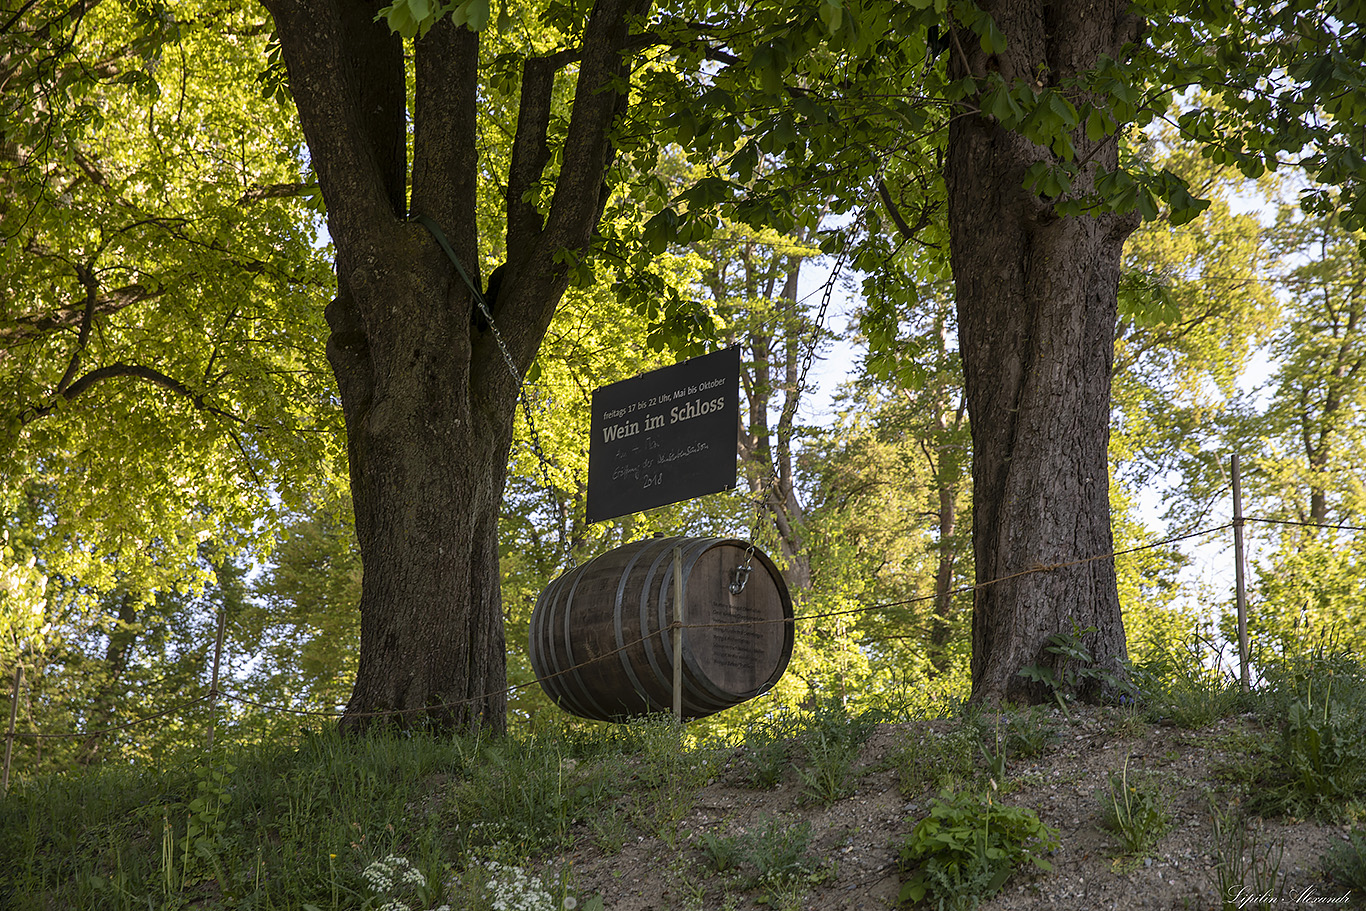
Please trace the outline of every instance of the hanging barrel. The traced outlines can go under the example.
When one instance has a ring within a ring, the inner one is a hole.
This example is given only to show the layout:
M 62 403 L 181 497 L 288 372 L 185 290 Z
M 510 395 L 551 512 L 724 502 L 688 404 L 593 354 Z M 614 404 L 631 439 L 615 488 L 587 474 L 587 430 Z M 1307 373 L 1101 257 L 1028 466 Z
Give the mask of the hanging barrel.
M 543 689 L 562 709 L 588 719 L 616 721 L 647 713 L 673 711 L 674 549 L 681 548 L 683 589 L 682 702 L 684 719 L 704 717 L 767 692 L 783 675 L 793 651 L 793 611 L 788 589 L 772 560 L 742 540 L 718 538 L 656 537 L 623 545 L 559 576 L 540 594 L 530 624 L 530 662 Z M 751 566 L 742 586 L 735 570 Z

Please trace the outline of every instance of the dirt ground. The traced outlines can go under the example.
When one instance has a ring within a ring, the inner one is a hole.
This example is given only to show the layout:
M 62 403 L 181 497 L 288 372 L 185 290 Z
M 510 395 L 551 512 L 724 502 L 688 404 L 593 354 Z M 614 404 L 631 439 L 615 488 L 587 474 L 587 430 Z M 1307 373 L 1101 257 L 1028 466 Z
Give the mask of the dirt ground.
M 1250 730 L 1250 720 L 1232 717 L 1203 732 L 1136 724 L 1117 710 L 1077 707 L 1068 721 L 1058 714 L 1052 721 L 1060 737 L 1041 757 L 1010 763 L 1000 802 L 1033 809 L 1044 823 L 1058 830 L 1060 845 L 1051 857 L 1052 872 L 1019 871 L 996 897 L 980 906 L 983 911 L 1146 909 L 1220 909 L 1211 806 L 1227 811 L 1236 791 L 1226 779 L 1229 763 L 1238 758 L 1236 732 Z M 903 798 L 884 757 L 947 722 L 924 722 L 911 725 L 880 725 L 860 754 L 858 792 L 825 808 L 803 803 L 795 770 L 774 790 L 756 790 L 738 786 L 724 773 L 700 792 L 672 842 L 631 829 L 619 851 L 605 854 L 591 828 L 582 828 L 574 850 L 550 862 L 571 865 L 579 896 L 601 895 L 608 911 L 774 908 L 761 890 L 744 890 L 736 876 L 716 873 L 701 850 L 702 833 L 727 834 L 780 819 L 811 823 L 813 852 L 823 858 L 828 878 L 802 887 L 800 908 L 857 911 L 895 907 L 900 888 L 895 849 L 924 814 L 932 793 Z M 1252 821 L 1253 844 L 1262 859 L 1280 857 L 1271 895 L 1255 893 L 1249 876 L 1242 907 L 1307 908 L 1366 907 L 1361 898 L 1323 875 L 1322 858 L 1335 841 L 1345 840 L 1350 827 L 1299 820 Z M 1109 773 L 1124 766 L 1127 757 L 1129 774 L 1159 781 L 1173 825 L 1147 859 L 1117 858 L 1116 837 L 1100 826 Z

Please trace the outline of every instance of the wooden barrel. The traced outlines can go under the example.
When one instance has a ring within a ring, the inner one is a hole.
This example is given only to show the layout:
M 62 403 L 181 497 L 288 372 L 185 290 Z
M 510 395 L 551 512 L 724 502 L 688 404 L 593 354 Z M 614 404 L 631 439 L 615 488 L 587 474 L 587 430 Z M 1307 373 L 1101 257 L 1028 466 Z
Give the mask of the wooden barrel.
M 651 712 L 673 712 L 674 548 L 681 548 L 683 592 L 682 666 L 684 719 L 704 717 L 765 693 L 781 678 L 791 657 L 794 636 L 791 598 L 781 574 L 767 556 L 740 539 L 658 537 L 625 544 L 559 576 L 540 594 L 530 622 L 530 659 L 539 682 L 549 697 L 565 710 L 588 719 L 616 721 Z M 753 567 L 739 593 L 731 592 L 737 567 Z

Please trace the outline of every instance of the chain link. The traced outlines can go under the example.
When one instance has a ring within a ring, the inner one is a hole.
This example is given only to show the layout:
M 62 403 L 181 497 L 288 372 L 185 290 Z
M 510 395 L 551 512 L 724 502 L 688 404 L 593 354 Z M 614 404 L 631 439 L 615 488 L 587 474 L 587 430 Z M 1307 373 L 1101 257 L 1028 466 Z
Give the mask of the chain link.
M 806 349 L 792 396 L 785 405 L 779 424 L 780 442 L 789 446 L 799 398 L 806 388 L 806 378 L 813 364 L 835 287 L 841 274 L 852 244 L 852 231 L 842 245 L 823 288 L 821 302 L 811 329 L 810 343 Z M 752 558 L 763 521 L 763 510 L 770 494 L 780 493 L 780 480 L 777 466 L 770 460 L 768 477 L 761 483 L 753 502 L 755 510 L 751 536 L 744 564 L 736 568 L 730 591 L 736 594 L 743 590 L 742 571 L 746 579 L 752 568 Z M 856 223 L 865 220 L 868 211 L 875 203 L 875 190 L 859 212 Z M 885 164 L 878 172 L 878 180 L 882 179 Z
M 518 386 L 518 397 L 528 429 L 530 446 L 539 463 L 544 487 L 548 496 L 558 504 L 550 471 L 550 461 L 546 455 L 534 420 L 527 390 L 527 384 L 517 368 L 508 346 L 494 319 L 485 297 L 466 271 L 438 225 L 426 216 L 418 215 L 411 218 L 426 227 L 446 254 L 470 290 L 480 313 L 487 323 L 506 364 L 511 377 Z M 572 563 L 572 553 L 564 556 Z

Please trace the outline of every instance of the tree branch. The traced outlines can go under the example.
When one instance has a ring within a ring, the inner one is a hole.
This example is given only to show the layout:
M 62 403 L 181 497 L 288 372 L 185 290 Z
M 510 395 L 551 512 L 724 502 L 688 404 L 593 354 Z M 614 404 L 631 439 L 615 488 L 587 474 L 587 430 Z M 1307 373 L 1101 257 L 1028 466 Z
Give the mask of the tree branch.
M 247 190 L 238 201 L 239 206 L 267 199 L 293 197 L 302 195 L 312 184 L 296 182 L 294 183 L 280 183 L 268 185 L 256 185 Z
M 569 278 L 568 256 L 585 254 L 590 245 L 606 200 L 605 174 L 612 154 L 611 129 L 628 101 L 630 64 L 626 48 L 631 44 L 630 26 L 649 9 L 650 0 L 596 0 L 585 28 L 578 77 L 554 195 L 546 222 L 525 256 L 513 242 L 537 227 L 539 217 L 521 203 L 521 195 L 533 186 L 543 167 L 544 143 L 540 109 L 529 112 L 523 141 L 523 123 L 519 120 L 518 141 L 513 144 L 516 179 L 509 179 L 509 266 L 493 313 L 519 369 L 528 369 Z M 547 83 L 553 82 L 555 58 L 544 58 L 546 62 L 527 66 L 532 85 L 522 93 L 533 101 L 545 96 Z
M 69 403 L 101 382 L 119 377 L 130 377 L 145 380 L 189 400 L 196 410 L 203 411 L 225 418 L 240 424 L 246 424 L 245 419 L 206 403 L 203 396 L 181 382 L 153 368 L 140 365 L 117 363 L 89 371 L 59 392 L 60 399 Z M 31 407 L 20 415 L 21 424 L 26 424 L 52 413 L 58 407 L 54 404 Z
M 629 63 L 624 53 L 629 37 L 630 21 L 648 8 L 648 0 L 597 0 L 585 29 L 585 38 L 569 128 L 563 151 L 561 171 L 547 223 L 547 231 L 553 244 L 577 251 L 587 248 L 601 209 L 601 191 L 611 149 L 609 133 L 628 93 Z
M 88 342 L 94 315 L 94 311 L 99 289 L 99 285 L 90 266 L 77 266 L 77 274 L 86 292 L 86 304 L 82 315 L 80 331 L 66 371 L 58 383 L 56 388 L 59 393 L 66 389 L 78 370 L 82 354 Z
M 158 297 L 166 291 L 160 286 L 149 288 L 140 284 L 132 284 L 115 290 L 95 300 L 92 308 L 88 300 L 80 306 L 38 316 L 22 317 L 0 327 L 0 348 L 8 348 L 28 339 L 52 332 L 71 328 L 83 324 L 87 313 L 96 317 L 116 312 L 130 305 Z
M 527 200 L 542 177 L 550 156 L 547 140 L 553 86 L 556 67 L 549 58 L 528 58 L 523 65 L 518 121 L 512 151 L 506 195 L 507 221 L 506 245 L 510 267 L 515 271 L 520 265 L 518 260 L 528 254 L 541 234 L 543 223 L 535 198 Z

